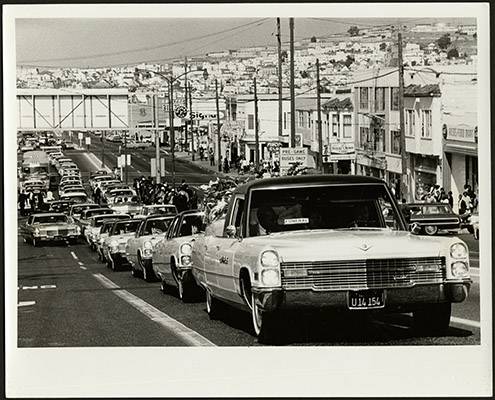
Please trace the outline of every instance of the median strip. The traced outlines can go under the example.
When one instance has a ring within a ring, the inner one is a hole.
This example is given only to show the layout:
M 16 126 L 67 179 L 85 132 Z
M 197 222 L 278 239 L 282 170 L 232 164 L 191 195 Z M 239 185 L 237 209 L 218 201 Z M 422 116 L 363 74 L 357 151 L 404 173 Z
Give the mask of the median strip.
M 216 345 L 203 336 L 174 319 L 143 300 L 140 298 L 121 288 L 108 278 L 101 274 L 93 274 L 94 277 L 106 288 L 114 290 L 115 294 L 152 320 L 173 333 L 175 335 L 183 340 L 188 346 L 216 346 Z

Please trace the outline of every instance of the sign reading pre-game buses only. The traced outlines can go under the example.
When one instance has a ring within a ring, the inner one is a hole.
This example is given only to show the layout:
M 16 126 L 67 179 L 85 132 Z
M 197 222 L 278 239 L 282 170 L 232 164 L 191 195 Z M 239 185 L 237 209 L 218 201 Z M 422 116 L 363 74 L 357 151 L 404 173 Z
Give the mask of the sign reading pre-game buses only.
M 297 163 L 299 163 L 301 167 L 308 167 L 308 149 L 300 147 L 301 148 L 280 148 L 280 174 L 285 175 L 291 166 Z

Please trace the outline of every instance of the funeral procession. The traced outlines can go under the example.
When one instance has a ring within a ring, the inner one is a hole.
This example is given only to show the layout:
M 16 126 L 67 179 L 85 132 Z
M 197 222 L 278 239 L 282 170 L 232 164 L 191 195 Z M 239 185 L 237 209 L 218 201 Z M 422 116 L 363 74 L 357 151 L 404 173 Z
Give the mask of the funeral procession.
M 222 25 L 199 26 L 201 37 L 190 34 L 152 52 L 151 44 L 121 46 L 105 55 L 88 47 L 88 57 L 18 53 L 16 69 L 17 176 L 17 305 L 17 345 L 22 348 L 128 346 L 328 346 L 480 345 L 480 258 L 476 20 L 464 18 L 430 21 L 417 18 L 362 24 L 349 18 L 336 26 L 324 18 L 251 18 Z M 31 32 L 27 28 L 21 39 L 36 41 Z

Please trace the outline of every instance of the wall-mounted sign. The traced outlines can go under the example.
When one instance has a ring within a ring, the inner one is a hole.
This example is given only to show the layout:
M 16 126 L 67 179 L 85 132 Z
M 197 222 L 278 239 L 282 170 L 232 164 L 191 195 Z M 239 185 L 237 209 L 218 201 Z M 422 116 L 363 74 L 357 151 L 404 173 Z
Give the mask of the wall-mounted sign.
M 280 162 L 280 174 L 285 175 L 291 166 L 297 163 L 299 163 L 301 167 L 308 167 L 308 148 L 280 148 L 280 154 L 279 158 Z
M 453 127 L 447 127 L 447 139 L 461 141 L 475 143 L 475 127 L 471 127 L 464 124 Z

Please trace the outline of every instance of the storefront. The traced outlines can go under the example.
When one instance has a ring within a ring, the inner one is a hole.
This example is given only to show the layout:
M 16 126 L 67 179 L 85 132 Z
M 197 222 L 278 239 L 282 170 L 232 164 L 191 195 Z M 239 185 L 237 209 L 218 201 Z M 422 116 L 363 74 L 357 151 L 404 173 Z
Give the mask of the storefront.
M 385 174 L 387 167 L 387 161 L 385 155 L 372 154 L 363 152 L 356 152 L 356 163 L 359 167 L 357 173 L 361 175 L 369 176 L 378 178 L 385 179 Z
M 324 171 L 328 173 L 339 174 L 355 174 L 355 167 L 356 155 L 354 143 L 348 142 L 339 142 L 337 143 L 331 143 L 330 146 L 325 146 L 323 152 Z
M 477 130 L 475 126 L 470 126 L 463 124 L 450 126 L 444 125 L 444 149 L 443 172 L 444 187 L 447 192 L 451 190 L 455 200 L 457 200 L 459 195 L 463 193 L 465 184 L 469 185 L 476 194 L 478 190 L 478 155 Z M 454 201 L 454 211 L 457 207 L 457 201 Z
M 440 161 L 439 157 L 435 156 L 426 156 L 415 154 L 410 154 L 411 160 L 413 167 L 413 180 L 414 196 L 416 200 L 423 200 L 425 195 L 428 193 L 431 187 L 437 184 L 441 184 L 441 178 L 438 177 Z

